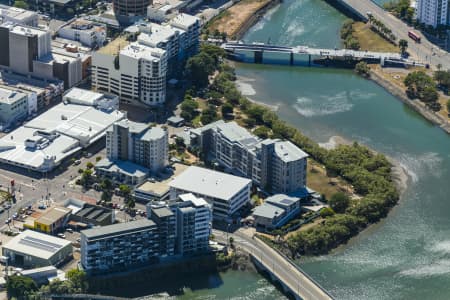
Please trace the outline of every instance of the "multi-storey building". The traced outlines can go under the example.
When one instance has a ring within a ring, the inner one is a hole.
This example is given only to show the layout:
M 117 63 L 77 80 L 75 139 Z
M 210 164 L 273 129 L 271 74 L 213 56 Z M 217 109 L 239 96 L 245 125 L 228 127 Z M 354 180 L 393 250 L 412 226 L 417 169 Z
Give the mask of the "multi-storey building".
M 95 22 L 83 19 L 76 19 L 69 22 L 63 26 L 58 30 L 58 35 L 63 38 L 75 41 L 79 41 L 82 45 L 93 48 L 97 46 L 100 47 L 104 44 L 106 37 L 106 26 Z
M 435 27 L 439 25 L 450 25 L 450 6 L 448 0 L 418 0 L 417 5 L 417 18 L 421 24 L 422 23 Z
M 173 256 L 175 253 L 175 245 L 176 223 L 176 216 L 173 211 L 168 208 L 165 203 L 160 204 L 155 204 L 151 207 L 147 207 L 147 214 L 148 218 L 155 222 L 158 228 L 159 242 L 159 249 L 160 257 L 163 258 Z
M 158 201 L 150 202 L 147 206 L 147 216 L 157 224 L 160 240 L 160 251 L 162 257 L 164 253 L 168 255 L 191 255 L 206 252 L 209 248 L 209 237 L 211 233 L 212 211 L 212 206 L 202 198 L 198 198 L 191 193 L 179 195 L 176 199 L 167 202 L 163 201 Z
M 146 124 L 133 122 L 126 119 L 113 124 L 107 131 L 106 139 L 107 157 L 111 160 L 118 160 L 129 161 L 149 168 L 151 172 L 158 172 L 168 164 L 168 135 L 166 130 L 158 126 L 150 127 Z
M 82 80 L 82 57 L 79 53 L 71 53 L 65 50 L 56 49 L 52 49 L 50 31 L 28 26 L 20 25 L 11 22 L 7 22 L 0 25 L 0 43 L 2 46 L 0 50 L 0 65 L 4 68 L 23 75 L 50 80 L 58 79 L 63 81 L 66 89 L 71 87 Z
M 28 26 L 37 27 L 38 25 L 38 15 L 36 12 L 23 9 L 17 7 L 13 7 L 4 5 L 0 5 L 0 23 L 9 22 Z
M 130 43 L 123 37 L 118 38 L 96 52 L 92 55 L 92 88 L 102 91 L 113 93 L 119 96 L 122 102 L 137 105 L 141 104 L 153 106 L 164 103 L 166 95 L 166 81 L 169 77 L 178 75 L 180 67 L 184 64 L 184 60 L 198 51 L 199 39 L 199 18 L 185 14 L 180 14 L 167 24 L 141 23 L 136 26 L 140 32 L 136 42 Z
M 201 128 L 195 129 L 191 131 L 193 145 L 199 148 L 199 150 L 207 156 L 206 159 L 215 161 L 230 171 L 238 175 L 252 179 L 253 182 L 262 188 L 274 193 L 291 193 L 299 190 L 305 188 L 306 182 L 307 154 L 290 142 L 276 139 L 267 139 L 263 140 L 253 135 L 236 123 L 232 122 L 217 121 Z
M 250 201 L 250 196 L 251 180 L 241 177 L 194 166 L 191 166 L 169 183 L 170 189 L 170 199 L 174 201 L 178 199 L 181 194 L 193 193 L 197 197 L 202 198 L 208 202 L 212 207 L 213 211 L 213 217 L 217 220 L 231 220 L 238 211 Z
M 182 36 L 183 40 L 179 43 L 185 48 L 188 49 L 192 49 L 192 52 L 186 54 L 190 55 L 194 54 L 198 49 L 199 44 L 200 28 L 200 20 L 198 17 L 183 13 L 181 13 L 171 20 L 170 23 L 172 27 L 177 28 L 183 30 L 186 34 Z
M 176 253 L 183 255 L 191 255 L 208 251 L 209 247 L 209 238 L 211 234 L 212 212 L 211 205 L 207 203 L 204 199 L 197 197 L 190 193 L 179 195 L 179 200 L 170 205 L 175 212 L 177 220 L 176 225 Z
M 133 17 L 136 16 L 145 16 L 147 12 L 147 7 L 152 4 L 152 0 L 113 0 L 113 6 L 115 14 L 119 16 Z
M 150 106 L 161 104 L 165 102 L 166 92 L 167 54 L 165 50 L 146 46 L 136 42 L 128 44 L 122 40 L 113 42 L 93 54 L 92 59 L 92 86 L 94 90 L 102 91 L 112 93 L 118 95 L 123 103 L 152 105 Z M 121 49 L 121 45 L 127 45 Z
M 26 118 L 29 114 L 29 98 L 27 94 L 17 91 L 11 90 L 4 88 L 0 87 L 0 129 L 4 129 L 10 127 L 14 123 L 18 121 Z M 36 105 L 37 110 L 37 102 Z
M 158 262 L 159 252 L 159 239 L 157 226 L 153 221 L 145 219 L 141 220 L 117 224 L 91 229 L 85 230 L 81 232 L 81 264 L 86 271 L 91 274 L 102 273 L 110 271 L 123 271 L 136 266 L 141 267 L 144 265 Z

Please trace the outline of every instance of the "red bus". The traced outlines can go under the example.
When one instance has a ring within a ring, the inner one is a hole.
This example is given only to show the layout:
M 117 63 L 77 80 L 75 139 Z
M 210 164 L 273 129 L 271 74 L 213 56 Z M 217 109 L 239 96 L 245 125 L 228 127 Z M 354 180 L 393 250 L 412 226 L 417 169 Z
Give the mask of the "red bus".
M 421 42 L 421 37 L 419 35 L 412 31 L 409 31 L 408 34 L 408 36 L 416 42 L 419 43 Z

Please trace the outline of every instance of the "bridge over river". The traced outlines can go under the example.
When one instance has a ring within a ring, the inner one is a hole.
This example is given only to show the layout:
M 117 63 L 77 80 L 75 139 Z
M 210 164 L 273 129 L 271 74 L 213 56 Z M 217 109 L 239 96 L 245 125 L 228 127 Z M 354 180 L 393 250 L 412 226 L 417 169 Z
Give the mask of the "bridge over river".
M 289 55 L 289 61 L 290 65 L 294 65 L 295 60 L 295 56 L 308 56 L 308 64 L 311 65 L 312 57 L 325 58 L 331 60 L 337 59 L 350 60 L 363 60 L 374 63 L 374 62 L 379 63 L 383 66 L 387 63 L 394 65 L 411 66 L 424 66 L 424 64 L 403 57 L 398 53 L 379 52 L 344 49 L 331 49 L 313 48 L 306 46 L 295 46 L 293 47 L 260 43 L 256 43 L 248 44 L 240 42 L 230 42 L 222 44 L 221 47 L 229 53 L 235 53 L 239 51 L 246 52 L 252 52 L 254 56 L 254 63 L 263 63 L 263 53 L 285 53 Z
M 253 235 L 240 230 L 233 233 L 228 233 L 217 230 L 213 230 L 214 236 L 218 240 L 226 243 L 229 237 L 233 237 L 233 243 L 237 246 L 248 252 L 252 260 L 259 269 L 266 272 L 270 276 L 271 280 L 279 282 L 285 292 L 291 294 L 295 299 L 314 300 L 332 300 L 333 298 L 329 293 L 308 275 L 298 266 L 281 254 Z

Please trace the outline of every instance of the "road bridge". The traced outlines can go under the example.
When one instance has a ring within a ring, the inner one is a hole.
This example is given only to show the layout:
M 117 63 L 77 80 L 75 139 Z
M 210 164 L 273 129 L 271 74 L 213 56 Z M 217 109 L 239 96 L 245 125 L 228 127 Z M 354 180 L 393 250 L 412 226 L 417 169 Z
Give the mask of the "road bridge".
M 293 295 L 296 299 L 313 300 L 330 300 L 334 298 L 323 288 L 296 265 L 284 256 L 254 236 L 250 236 L 242 232 L 238 231 L 232 234 L 228 234 L 222 231 L 214 230 L 213 232 L 217 240 L 227 241 L 229 237 L 233 237 L 233 243 L 245 251 L 249 253 L 252 260 L 259 269 L 267 272 L 272 280 L 280 283 L 286 293 Z
M 331 59 L 341 58 L 347 60 L 365 60 L 369 62 L 377 62 L 383 65 L 386 63 L 405 65 L 424 66 L 424 65 L 415 61 L 404 58 L 398 53 L 377 52 L 369 51 L 364 51 L 345 49 L 335 49 L 313 48 L 306 46 L 294 46 L 294 47 L 257 43 L 248 44 L 240 42 L 230 42 L 222 44 L 222 48 L 229 52 L 235 53 L 235 52 L 240 51 L 253 52 L 255 63 L 263 63 L 263 53 L 285 53 L 289 55 L 289 59 L 290 65 L 294 65 L 295 56 L 308 56 L 308 62 L 311 66 L 312 57 L 317 57 Z

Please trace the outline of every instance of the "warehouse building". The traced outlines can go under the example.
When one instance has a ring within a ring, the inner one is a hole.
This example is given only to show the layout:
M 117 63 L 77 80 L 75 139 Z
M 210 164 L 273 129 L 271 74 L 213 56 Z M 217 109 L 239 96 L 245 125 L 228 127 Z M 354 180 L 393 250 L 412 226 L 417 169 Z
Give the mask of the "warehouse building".
M 24 268 L 34 268 L 48 266 L 56 266 L 72 257 L 72 245 L 70 241 L 34 231 L 26 230 L 15 237 L 2 247 L 2 255 L 8 257 L 11 265 Z

